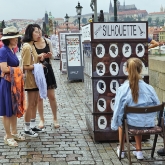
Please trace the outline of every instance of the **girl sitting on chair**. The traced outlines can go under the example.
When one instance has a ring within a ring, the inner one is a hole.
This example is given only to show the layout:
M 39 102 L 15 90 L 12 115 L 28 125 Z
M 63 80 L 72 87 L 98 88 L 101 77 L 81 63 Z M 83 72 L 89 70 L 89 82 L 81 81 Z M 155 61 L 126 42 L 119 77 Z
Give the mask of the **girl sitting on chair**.
M 129 106 L 137 107 L 152 106 L 160 104 L 158 97 L 154 89 L 151 85 L 146 84 L 142 79 L 140 73 L 141 75 L 142 69 L 142 62 L 140 59 L 136 58 L 132 58 L 128 59 L 127 64 L 128 80 L 124 82 L 122 86 L 118 88 L 115 99 L 114 112 L 111 127 L 112 130 L 119 130 L 119 142 L 121 145 L 122 137 L 122 121 L 124 112 L 124 108 L 126 105 Z M 155 119 L 156 113 L 150 113 L 146 114 L 128 114 L 127 116 L 128 128 L 135 129 L 141 129 L 150 128 L 155 126 Z M 133 153 L 137 158 L 138 159 L 143 159 L 143 155 L 141 149 L 141 143 L 142 137 L 141 135 L 137 135 L 136 137 L 135 135 L 136 147 L 136 151 L 133 151 Z M 122 158 L 124 158 L 125 154 L 126 153 L 122 152 L 121 157 Z M 118 157 L 120 151 L 119 147 L 118 146 L 117 151 Z M 124 151 L 124 145 L 123 143 L 122 150 L 123 151 Z

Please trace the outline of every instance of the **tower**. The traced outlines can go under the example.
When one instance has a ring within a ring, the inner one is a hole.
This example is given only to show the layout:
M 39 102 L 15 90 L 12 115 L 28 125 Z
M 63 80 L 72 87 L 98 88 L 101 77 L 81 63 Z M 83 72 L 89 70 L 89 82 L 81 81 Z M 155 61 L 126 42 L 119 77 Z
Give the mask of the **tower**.
M 160 11 L 161 12 L 163 12 L 163 6 L 161 4 Z
M 109 13 L 112 13 L 113 11 L 111 0 L 110 0 L 109 11 Z
M 123 5 L 124 11 L 125 9 L 125 0 L 124 0 Z
M 45 15 L 45 22 L 47 26 L 49 22 L 48 21 L 48 15 L 46 10 Z
M 118 0 L 117 3 L 117 9 L 119 10 L 120 5 L 120 1 Z

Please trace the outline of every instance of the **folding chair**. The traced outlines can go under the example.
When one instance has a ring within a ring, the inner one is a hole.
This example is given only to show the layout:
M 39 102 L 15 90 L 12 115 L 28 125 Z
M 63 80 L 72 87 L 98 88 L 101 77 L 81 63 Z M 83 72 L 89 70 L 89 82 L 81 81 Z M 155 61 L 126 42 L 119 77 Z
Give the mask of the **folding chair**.
M 131 161 L 131 158 L 130 151 L 134 151 L 135 150 L 130 150 L 130 146 L 129 139 L 130 136 L 141 135 L 150 135 L 154 134 L 155 135 L 153 144 L 152 148 L 141 149 L 144 150 L 152 150 L 151 154 L 151 158 L 153 158 L 155 150 L 157 139 L 159 134 L 160 135 L 163 137 L 164 147 L 165 150 L 165 134 L 164 123 L 163 112 L 164 108 L 164 104 L 162 102 L 162 104 L 154 106 L 148 107 L 133 107 L 125 106 L 123 119 L 122 132 L 122 141 L 120 145 L 120 149 L 119 160 L 121 160 L 122 144 L 123 146 L 124 140 L 124 135 L 126 135 L 127 148 L 128 154 L 129 164 L 131 165 L 132 163 L 136 163 L 139 161 L 135 162 Z M 141 114 L 147 113 L 151 113 L 154 112 L 159 112 L 158 122 L 157 126 L 154 127 L 150 129 L 144 129 L 140 130 L 136 129 L 130 129 L 128 128 L 127 119 L 127 115 L 128 113 Z M 161 161 L 165 161 L 165 160 L 161 159 L 157 160 L 156 159 L 152 160 L 144 160 L 139 162 L 146 162 Z

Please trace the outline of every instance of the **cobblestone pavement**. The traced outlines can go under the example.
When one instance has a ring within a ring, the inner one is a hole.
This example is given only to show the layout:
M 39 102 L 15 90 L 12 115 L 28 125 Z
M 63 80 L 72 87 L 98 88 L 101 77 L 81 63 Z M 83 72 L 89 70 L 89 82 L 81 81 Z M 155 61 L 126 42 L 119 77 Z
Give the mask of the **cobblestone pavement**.
M 59 61 L 53 60 L 53 66 L 57 81 L 58 87 L 56 91 L 56 95 L 58 106 L 58 116 L 61 127 L 58 129 L 54 129 L 52 123 L 52 115 L 50 107 L 48 100 L 44 100 L 44 111 L 46 123 L 46 133 L 39 134 L 39 137 L 35 138 L 26 138 L 26 142 L 19 142 L 19 147 L 12 148 L 4 144 L 3 138 L 4 134 L 4 131 L 2 123 L 2 118 L 0 118 L 0 164 L 11 165 L 17 165 L 21 164 L 30 165 L 51 165 L 84 164 L 88 165 L 92 164 L 99 165 L 128 165 L 128 159 L 126 158 L 120 162 L 117 157 L 116 152 L 117 143 L 94 143 L 88 132 L 85 120 L 84 109 L 84 84 L 81 82 L 67 83 L 67 75 L 60 73 L 59 68 Z M 20 132 L 23 132 L 23 118 L 18 119 L 18 128 Z M 142 143 L 144 147 L 151 146 L 152 140 L 152 139 Z M 157 149 L 163 146 L 162 139 L 159 137 L 156 150 Z M 150 151 L 144 152 L 144 156 L 148 158 Z M 37 123 L 40 121 L 37 115 Z M 159 162 L 159 164 L 165 164 L 165 162 Z M 133 160 L 135 158 L 132 156 Z M 157 157 L 157 154 L 154 155 Z

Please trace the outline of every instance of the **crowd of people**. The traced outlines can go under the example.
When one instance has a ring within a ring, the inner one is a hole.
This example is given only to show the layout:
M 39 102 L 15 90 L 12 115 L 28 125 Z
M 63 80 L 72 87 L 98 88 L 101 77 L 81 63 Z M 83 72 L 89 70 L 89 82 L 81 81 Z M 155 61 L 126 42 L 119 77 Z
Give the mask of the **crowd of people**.
M 22 45 L 21 58 L 20 63 L 14 50 L 18 46 L 20 51 L 19 45 L 20 47 L 19 39 L 21 36 L 15 27 L 11 26 L 3 29 L 3 33 L 1 32 L 0 64 L 0 101 L 1 99 L 0 108 L 0 116 L 3 116 L 3 123 L 6 134 L 4 137 L 4 142 L 10 146 L 18 146 L 17 141 L 24 141 L 26 136 L 37 137 L 39 132 L 45 132 L 44 121 L 45 123 L 43 112 L 43 98 L 48 97 L 52 111 L 52 119 L 55 128 L 59 128 L 60 126 L 58 122 L 57 115 L 57 105 L 55 95 L 55 90 L 57 87 L 55 76 L 52 67 L 51 62 L 51 58 L 53 53 L 51 43 L 49 40 L 42 37 L 42 32 L 40 26 L 37 24 L 29 24 L 25 30 L 25 34 L 22 39 Z M 17 131 L 17 118 L 24 116 L 24 135 L 20 135 Z M 36 124 L 36 118 L 37 108 L 40 116 L 40 121 L 38 127 Z M 25 90 L 27 94 L 27 101 L 25 106 Z
M 0 101 L 0 116 L 3 116 L 3 123 L 6 134 L 4 137 L 4 142 L 10 146 L 18 146 L 17 141 L 24 141 L 26 136 L 37 137 L 39 132 L 45 132 L 44 121 L 43 97 L 44 98 L 48 97 L 52 111 L 52 119 L 55 128 L 60 128 L 57 117 L 57 105 L 55 95 L 55 90 L 57 87 L 55 76 L 51 64 L 51 59 L 53 54 L 51 42 L 47 37 L 43 37 L 41 27 L 37 24 L 29 24 L 26 29 L 22 41 L 21 61 L 19 62 L 14 49 L 18 46 L 20 52 L 21 43 L 20 36 L 16 28 L 12 26 L 3 29 L 3 33 L 0 31 Z M 121 144 L 122 129 L 121 129 L 124 110 L 125 105 L 132 106 L 151 106 L 160 104 L 158 97 L 153 87 L 147 84 L 143 81 L 141 76 L 142 68 L 142 61 L 137 58 L 128 58 L 126 67 L 128 74 L 128 80 L 124 82 L 122 86 L 118 88 L 115 98 L 114 113 L 111 125 L 111 130 L 119 130 L 119 139 Z M 128 120 L 129 128 L 136 128 L 141 129 L 154 127 L 155 114 L 153 114 L 135 115 L 131 114 L 127 116 Z M 141 136 L 135 136 L 136 146 L 136 151 L 132 153 L 139 159 L 143 159 L 143 155 L 141 149 Z M 24 116 L 24 136 L 17 133 L 17 118 Z M 152 44 L 148 48 L 152 48 L 159 45 L 157 42 L 151 39 L 148 39 L 148 43 Z M 36 124 L 36 118 L 37 108 L 39 113 L 40 119 L 38 126 Z M 27 94 L 27 102 L 25 106 L 25 90 Z M 161 149 L 159 153 L 165 153 L 165 151 Z M 122 159 L 126 155 L 122 151 Z M 124 144 L 121 149 L 124 151 Z M 119 156 L 119 147 L 117 150 Z M 146 116 L 149 120 L 145 120 Z

